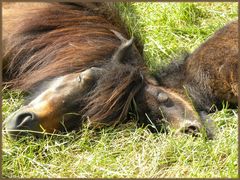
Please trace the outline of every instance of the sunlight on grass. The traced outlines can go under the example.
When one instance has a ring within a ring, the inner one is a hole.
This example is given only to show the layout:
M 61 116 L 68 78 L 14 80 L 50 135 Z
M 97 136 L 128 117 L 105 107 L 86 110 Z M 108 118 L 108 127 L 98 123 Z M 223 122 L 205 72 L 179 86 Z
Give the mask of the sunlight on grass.
M 10 177 L 93 177 L 184 177 L 236 177 L 237 165 L 237 117 L 234 116 L 232 110 L 224 110 L 214 114 L 214 120 L 217 120 L 218 129 L 216 133 L 216 139 L 207 141 L 203 137 L 195 138 L 186 134 L 178 135 L 171 133 L 167 134 L 151 134 L 148 129 L 136 128 L 135 123 L 130 123 L 122 125 L 115 129 L 111 128 L 107 128 L 97 132 L 84 128 L 81 133 L 70 133 L 64 136 L 48 136 L 43 139 L 39 139 L 35 140 L 31 137 L 22 138 L 18 141 L 11 140 L 4 133 L 3 154 L 3 172 Z

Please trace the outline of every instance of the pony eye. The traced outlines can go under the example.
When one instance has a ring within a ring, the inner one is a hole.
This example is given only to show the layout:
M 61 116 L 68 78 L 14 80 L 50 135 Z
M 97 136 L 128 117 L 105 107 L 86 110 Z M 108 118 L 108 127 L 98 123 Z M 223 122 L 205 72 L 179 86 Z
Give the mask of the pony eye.
M 167 95 L 163 93 L 159 93 L 157 97 L 158 101 L 163 102 L 165 102 L 169 99 Z
M 173 101 L 169 98 L 167 94 L 163 93 L 159 93 L 157 97 L 158 101 L 162 103 L 165 103 L 163 104 L 167 107 L 172 107 L 174 105 Z
M 80 82 L 82 81 L 82 78 L 80 74 L 77 78 L 77 81 Z

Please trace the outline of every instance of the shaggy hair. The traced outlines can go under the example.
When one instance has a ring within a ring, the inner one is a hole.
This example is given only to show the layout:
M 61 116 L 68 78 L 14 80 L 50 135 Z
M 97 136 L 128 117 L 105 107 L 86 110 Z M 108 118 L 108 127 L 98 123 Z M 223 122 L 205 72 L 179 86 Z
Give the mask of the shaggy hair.
M 22 89 L 23 90 L 31 90 L 37 83 L 41 83 L 47 79 L 64 75 L 69 73 L 81 71 L 93 66 L 98 67 L 108 63 L 112 55 L 116 49 L 120 44 L 120 40 L 109 30 L 115 30 L 121 32 L 125 32 L 125 30 L 117 24 L 111 24 L 103 13 L 102 4 L 96 3 L 73 4 L 69 3 L 64 4 L 52 3 L 47 8 L 34 9 L 28 12 L 29 15 L 22 20 L 20 16 L 17 22 L 21 22 L 15 29 L 15 30 L 9 37 L 5 45 L 4 50 L 3 61 L 4 81 L 10 83 L 13 87 Z
M 4 81 L 12 87 L 16 88 L 29 92 L 34 91 L 40 87 L 46 82 L 57 77 L 65 75 L 70 73 L 81 72 L 91 67 L 103 67 L 107 71 L 100 79 L 86 96 L 79 97 L 72 103 L 70 108 L 78 111 L 85 117 L 89 117 L 93 123 L 104 124 L 115 124 L 125 117 L 133 97 L 142 85 L 143 76 L 140 72 L 140 65 L 143 61 L 138 51 L 133 45 L 124 57 L 124 65 L 111 63 L 112 57 L 121 44 L 121 40 L 113 32 L 113 30 L 123 33 L 123 37 L 127 34 L 125 30 L 118 21 L 118 17 L 114 16 L 115 13 L 101 3 L 50 3 L 46 8 L 33 9 L 28 12 L 28 16 L 23 19 L 19 15 L 18 20 L 19 24 L 9 36 L 5 44 L 3 57 L 4 65 L 3 69 L 4 73 Z
M 222 101 L 228 101 L 231 107 L 236 108 L 237 104 L 239 76 L 238 71 L 239 62 L 238 51 L 238 21 L 233 21 L 216 32 L 205 42 L 190 55 L 179 61 L 173 61 L 170 65 L 163 69 L 162 68 L 156 76 L 161 86 L 169 87 L 181 93 L 182 93 L 186 90 L 193 101 L 195 108 L 199 111 L 215 111 L 211 108 L 214 103 L 218 108 L 222 108 Z

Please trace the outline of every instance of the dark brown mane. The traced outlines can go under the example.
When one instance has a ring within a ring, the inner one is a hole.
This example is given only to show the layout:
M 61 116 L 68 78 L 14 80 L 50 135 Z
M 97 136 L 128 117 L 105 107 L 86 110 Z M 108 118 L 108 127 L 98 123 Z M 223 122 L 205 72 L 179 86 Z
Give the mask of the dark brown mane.
M 124 121 L 127 115 L 129 108 L 131 102 L 133 98 L 143 85 L 144 80 L 141 71 L 141 67 L 135 67 L 131 65 L 116 65 L 110 64 L 106 69 L 106 73 L 98 82 L 96 87 L 87 99 L 87 106 L 83 109 L 87 111 L 85 113 L 85 117 L 91 117 L 90 120 L 93 126 L 98 127 L 115 125 L 119 123 Z
M 101 66 L 107 63 L 115 50 L 120 44 L 119 39 L 109 30 L 123 31 L 120 27 L 115 24 L 114 25 L 108 22 L 102 12 L 103 10 L 99 3 L 70 4 L 72 3 L 61 4 L 53 3 L 47 7 L 33 10 L 28 12 L 27 17 L 24 17 L 24 20 L 19 17 L 18 22 L 20 22 L 13 32 L 6 41 L 4 52 L 4 81 L 8 81 L 15 87 L 24 90 L 29 90 L 39 83 L 52 78 L 69 73 L 81 71 L 93 66 Z

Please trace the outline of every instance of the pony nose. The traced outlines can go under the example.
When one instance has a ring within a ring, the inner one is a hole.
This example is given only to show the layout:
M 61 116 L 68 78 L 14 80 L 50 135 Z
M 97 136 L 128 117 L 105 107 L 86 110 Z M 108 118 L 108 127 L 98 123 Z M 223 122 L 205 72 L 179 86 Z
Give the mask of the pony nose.
M 197 126 L 191 125 L 187 127 L 186 127 L 184 131 L 186 134 L 191 134 L 195 135 L 200 132 L 199 128 Z
M 186 122 L 188 123 L 185 123 L 181 129 L 181 132 L 188 134 L 190 134 L 194 136 L 197 136 L 200 131 L 200 127 L 199 123 L 195 122 L 190 122 L 192 123 Z
M 18 114 L 16 117 L 16 127 L 20 129 L 33 129 L 30 127 L 33 127 L 36 122 L 35 123 L 36 118 L 35 114 L 30 112 L 23 112 L 25 113 Z
M 21 112 L 12 117 L 11 119 L 7 120 L 6 125 L 6 131 L 13 137 L 26 135 L 28 132 L 29 131 L 39 131 L 40 127 L 39 121 L 37 117 L 34 113 L 30 112 Z

